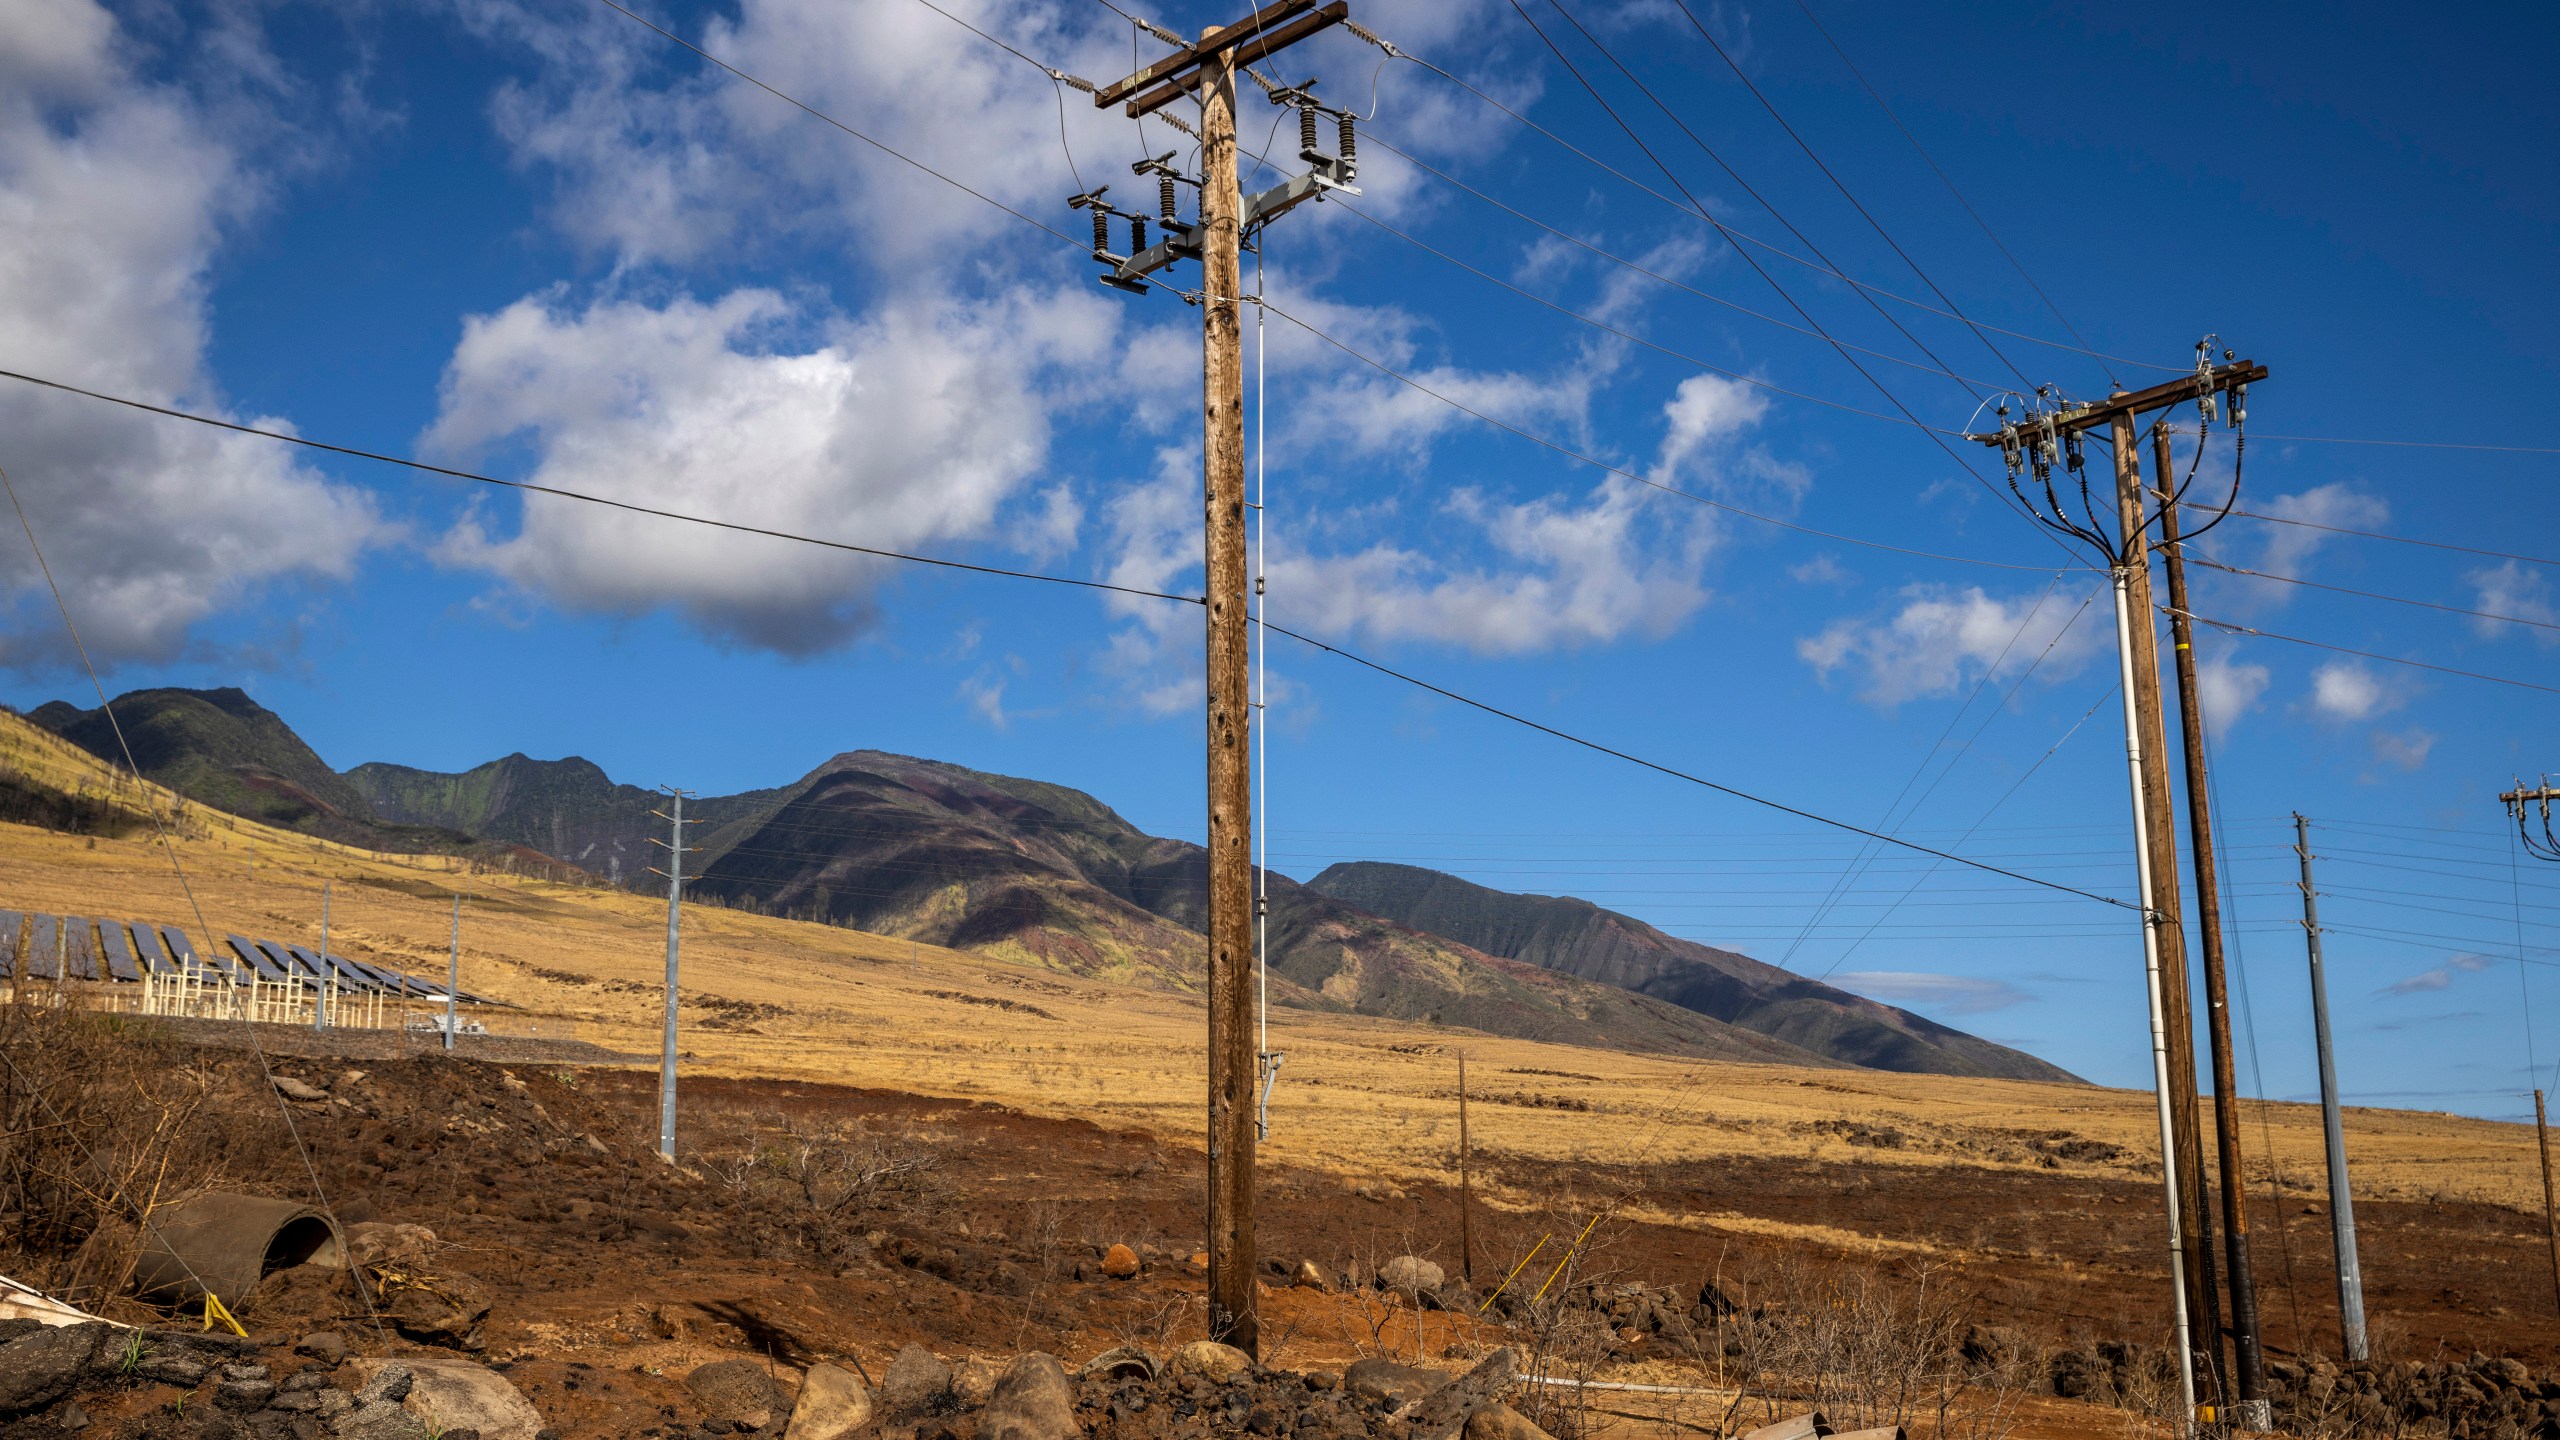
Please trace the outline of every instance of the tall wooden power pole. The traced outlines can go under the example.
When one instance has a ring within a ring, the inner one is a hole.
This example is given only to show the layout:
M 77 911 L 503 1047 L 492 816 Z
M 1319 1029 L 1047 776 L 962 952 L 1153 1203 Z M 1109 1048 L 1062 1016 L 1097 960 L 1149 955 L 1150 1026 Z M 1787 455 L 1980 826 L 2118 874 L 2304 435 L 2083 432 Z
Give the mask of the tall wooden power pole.
M 2294 817 L 2313 1014 L 2317 1065 L 2323 1115 L 2324 1153 L 2330 1192 L 2330 1207 L 2344 1359 L 2364 1363 L 2369 1357 L 2360 1263 L 2327 1005 L 2325 976 L 2311 855 L 2307 837 L 2307 820 L 2297 811 Z
M 1999 430 L 1971 437 L 2002 452 L 2012 490 L 2038 521 L 2074 537 L 2106 560 L 2114 589 L 2138 880 L 2142 892 L 2146 975 L 2164 1168 L 2163 1182 L 2175 1335 L 2187 1431 L 2196 1420 L 2196 1324 L 2210 1337 L 2217 1328 L 2209 1246 L 2203 1242 L 2202 1158 L 2176 852 L 2173 790 L 2168 772 L 2149 560 L 2148 513 L 2137 434 L 2142 415 L 2192 401 L 2203 411 L 2226 393 L 2232 397 L 2235 425 L 2244 388 L 2268 373 L 2252 362 L 2212 364 L 2208 345 L 2200 344 L 2195 373 L 2136 392 L 2119 392 L 2095 403 L 2051 404 L 2042 390 L 2024 419 L 2010 421 L 2005 401 Z M 2098 524 L 2081 480 L 2086 526 L 2067 513 L 2055 485 L 2058 467 L 2079 476 L 2084 438 L 2103 429 L 2112 441 L 2116 512 L 2112 535 Z M 2031 468 L 2043 494 L 2041 507 L 2019 487 L 2019 475 Z
M 2229 1408 L 2234 1427 L 2247 1432 L 2272 1429 L 2271 1405 L 2266 1395 L 2262 1343 L 2247 1225 L 2236 1088 L 2206 754 L 2169 431 L 2165 424 L 2153 425 L 2154 488 L 2159 503 L 2185 767 L 2185 787 L 2207 1005 L 2207 1027 L 2213 1078 L 2221 1214 L 2238 1398 Z
M 1210 27 L 1188 47 L 1096 92 L 1097 107 L 1125 101 L 1128 114 L 1141 117 L 1186 94 L 1197 95 L 1201 116 L 1197 223 L 1185 228 L 1173 216 L 1174 177 L 1160 162 L 1146 162 L 1163 181 L 1165 242 L 1143 247 L 1145 216 L 1130 216 L 1133 242 L 1126 257 L 1108 252 L 1108 209 L 1097 190 L 1075 200 L 1095 216 L 1096 257 L 1114 267 L 1103 279 L 1126 290 L 1179 257 L 1196 256 L 1202 269 L 1206 669 L 1208 987 L 1208 1336 L 1258 1355 L 1254 1211 L 1259 1057 L 1255 1025 L 1250 664 L 1240 258 L 1247 230 L 1337 181 L 1304 176 L 1248 201 L 1239 188 L 1236 133 L 1236 72 L 1347 17 L 1342 0 L 1318 9 L 1312 0 L 1279 0 L 1230 25 Z
M 2546 1211 L 2546 1233 L 2550 1251 L 2555 1289 L 2555 1302 L 2560 1304 L 2560 1207 L 2555 1207 L 2554 1178 L 2548 1135 L 2545 1097 L 2542 1089 L 2538 1087 L 2533 1091 L 2537 1136 Z

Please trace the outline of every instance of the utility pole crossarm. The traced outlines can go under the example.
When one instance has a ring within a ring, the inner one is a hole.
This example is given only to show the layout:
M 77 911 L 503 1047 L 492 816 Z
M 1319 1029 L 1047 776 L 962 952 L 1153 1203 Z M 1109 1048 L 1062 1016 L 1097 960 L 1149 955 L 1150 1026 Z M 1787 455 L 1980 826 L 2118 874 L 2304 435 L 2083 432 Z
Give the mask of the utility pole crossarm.
M 2118 394 L 2101 401 L 2065 407 L 2051 417 L 2056 431 L 2086 431 L 2110 425 L 2118 416 L 2135 417 L 2142 413 L 2190 401 L 2202 396 L 2255 383 L 2269 377 L 2268 367 L 2242 359 L 2137 391 Z M 2005 442 L 2002 431 L 1969 434 L 1966 438 L 1997 448 Z
M 1134 118 L 1154 112 L 1198 86 L 1205 71 L 1220 63 L 1239 68 L 1255 63 L 1347 18 L 1348 10 L 1343 0 L 1315 9 L 1313 0 L 1279 0 L 1232 24 L 1216 29 L 1194 44 L 1094 92 L 1098 109 L 1127 99 L 1126 113 Z

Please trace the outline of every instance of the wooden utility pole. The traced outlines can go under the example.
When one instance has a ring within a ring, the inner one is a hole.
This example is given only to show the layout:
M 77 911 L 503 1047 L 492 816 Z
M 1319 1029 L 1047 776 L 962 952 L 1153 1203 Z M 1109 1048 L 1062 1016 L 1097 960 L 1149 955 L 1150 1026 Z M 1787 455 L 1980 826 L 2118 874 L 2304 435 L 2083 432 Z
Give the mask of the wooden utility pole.
M 2166 424 L 2153 425 L 2153 484 L 2159 503 L 2185 767 L 2185 786 L 2207 1004 L 2208 1035 L 2213 1081 L 2225 1271 L 2228 1281 L 2237 1401 L 2229 1407 L 2235 1427 L 2248 1432 L 2272 1429 L 2271 1405 L 2266 1396 L 2262 1343 L 2247 1225 L 2234 1065 L 2203 724 L 2186 584 L 2170 437 Z
M 1457 1052 L 1457 1274 L 1471 1286 L 1475 1286 L 1475 1236 L 1471 1187 L 1467 1182 L 1467 1165 L 1475 1156 L 1475 1150 L 1467 1141 L 1467 1050 Z M 2550 1149 L 2542 1150 L 2542 1190 L 2549 1198 L 2552 1179 Z M 2534 1116 L 2542 1113 L 2542 1092 L 2534 1092 Z
M 2294 814 L 2312 1002 L 2317 1063 L 2323 1114 L 2324 1141 L 2344 1359 L 2358 1364 L 2369 1359 L 2360 1265 L 2327 1005 L 2325 977 L 2311 856 L 2307 839 L 2307 820 L 2298 811 Z
M 2555 1290 L 2555 1303 L 2560 1305 L 2560 1212 L 2555 1212 L 2553 1171 L 2547 1128 L 2545 1099 L 2543 1089 L 2535 1088 L 2534 1095 L 2537 1136 L 2546 1209 L 2546 1231 L 2550 1248 Z
M 1236 140 L 1236 73 L 1242 68 L 1346 18 L 1341 0 L 1317 10 L 1313 0 L 1278 0 L 1227 26 L 1204 29 L 1201 40 L 1096 92 L 1097 107 L 1123 102 L 1134 118 L 1195 93 L 1201 106 L 1197 221 L 1184 239 L 1170 211 L 1174 180 L 1165 178 L 1167 242 L 1122 258 L 1096 243 L 1096 258 L 1116 266 L 1104 279 L 1124 290 L 1183 254 L 1195 253 L 1203 271 L 1204 550 L 1206 584 L 1209 1337 L 1253 1354 L 1259 1354 L 1254 1203 L 1259 1069 L 1256 1033 L 1248 568 L 1240 258 L 1246 227 L 1317 193 L 1317 182 L 1247 201 L 1239 189 Z M 1097 243 L 1107 237 L 1099 190 L 1077 199 L 1094 209 Z
M 2168 773 L 2148 559 L 2147 516 L 2136 427 L 2142 414 L 2229 393 L 2236 425 L 2241 394 L 2267 371 L 2251 362 L 2212 364 L 2207 344 L 2199 344 L 2197 370 L 2178 379 L 2092 403 L 2048 405 L 2045 390 L 2024 419 L 2012 421 L 2004 401 L 1999 430 L 1970 437 L 2003 453 L 2013 492 L 2043 524 L 2071 534 L 2106 558 L 2114 592 L 2138 880 L 2142 898 L 2146 972 L 2162 1150 L 2164 1201 L 2184 1418 L 2180 1431 L 2192 1430 L 2197 1414 L 2195 1322 L 2201 1320 L 2209 1337 L 2218 1330 L 2204 1205 L 2192 1031 L 2178 890 L 2173 793 Z M 2057 467 L 2082 470 L 2081 440 L 2103 428 L 2112 440 L 2116 509 L 2114 536 L 2070 518 L 2054 488 Z M 2041 509 L 2019 487 L 2020 472 L 2031 465 L 2045 497 Z
M 2218 1359 L 2218 1308 L 2210 1249 L 2204 1239 L 2209 1222 L 2203 1199 L 2203 1167 L 2179 870 L 2178 844 L 2163 711 L 2154 600 L 2151 585 L 2146 497 L 2133 411 L 2119 411 L 2111 420 L 2127 613 L 2120 641 L 2128 650 L 2133 718 L 2139 732 L 2140 802 L 2145 812 L 2144 840 L 2150 853 L 2145 900 L 2154 915 L 2171 1118 L 2180 1224 L 2176 1238 L 2191 1326 L 2189 1344 L 2212 1360 Z M 2218 1373 L 2219 1363 L 2207 1363 L 2208 1376 Z

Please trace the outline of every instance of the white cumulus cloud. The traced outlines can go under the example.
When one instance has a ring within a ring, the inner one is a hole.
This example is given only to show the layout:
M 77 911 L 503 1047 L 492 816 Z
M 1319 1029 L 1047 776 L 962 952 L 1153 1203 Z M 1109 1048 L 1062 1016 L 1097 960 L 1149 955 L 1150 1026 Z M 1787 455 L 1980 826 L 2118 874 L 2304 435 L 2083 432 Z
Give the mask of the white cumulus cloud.
M 2039 671 L 2051 679 L 2071 673 L 2105 642 L 2099 628 L 2072 623 L 2081 608 L 2058 590 L 1995 598 L 1981 588 L 1921 584 L 1903 588 L 1892 614 L 1881 618 L 1843 618 L 1797 643 L 1798 655 L 1827 682 L 1844 671 L 1856 676 L 1862 699 L 1887 708 L 1912 700 L 1948 694 L 1988 673 L 2014 674 L 2045 655 Z
M 2317 717 L 2337 723 L 2350 723 L 2369 719 L 2397 708 L 2406 697 L 2399 688 L 2359 661 L 2339 660 L 2322 664 L 2314 671 L 2309 697 L 2310 706 Z
M 183 90 L 139 75 L 134 41 L 92 0 L 26 0 L 0 7 L 0 283 L 0 349 L 17 369 L 147 401 L 205 410 L 273 428 L 285 422 L 228 409 L 206 367 L 208 270 L 226 229 L 254 210 L 264 196 L 258 173 L 208 110 Z M 197 623 L 279 578 L 343 579 L 384 527 L 363 493 L 328 482 L 275 442 L 138 416 L 86 400 L 14 386 L 0 391 L 0 427 L 11 439 L 5 460 L 92 655 L 103 662 L 165 659 L 183 651 Z M 11 618 L 0 638 L 0 666 L 57 664 L 71 653 L 26 548 L 0 544 L 0 605 Z
M 521 436 L 534 449 L 535 482 L 670 510 L 898 551 L 991 535 L 1019 498 L 1029 547 L 1047 552 L 1070 540 L 1080 515 L 1070 493 L 1026 494 L 1047 458 L 1055 366 L 1095 360 L 1110 337 L 1115 315 L 1098 295 L 1017 295 L 987 302 L 895 301 L 858 320 L 810 310 L 768 290 L 738 290 L 711 301 L 599 300 L 580 310 L 541 296 L 471 320 L 449 366 L 430 445 L 462 454 Z M 448 536 L 442 554 L 574 609 L 631 616 L 670 606 L 713 638 L 799 656 L 842 644 L 864 628 L 885 562 L 535 495 L 511 535 L 475 514 Z
M 2477 593 L 2476 609 L 2486 614 L 2536 622 L 2543 627 L 2560 626 L 2560 608 L 2555 608 L 2549 583 L 2541 573 L 2525 569 L 2518 561 L 2509 560 L 2496 567 L 2473 571 L 2469 577 Z M 2474 632 L 2488 639 L 2505 638 L 2520 632 L 2529 633 L 2543 645 L 2560 644 L 2560 629 L 2519 626 L 2504 620 L 2476 618 L 2470 622 Z
M 2246 714 L 2258 708 L 2273 679 L 2268 666 L 2239 660 L 2235 652 L 2224 648 L 2201 658 L 2196 667 L 2201 712 L 2210 734 L 2219 739 Z

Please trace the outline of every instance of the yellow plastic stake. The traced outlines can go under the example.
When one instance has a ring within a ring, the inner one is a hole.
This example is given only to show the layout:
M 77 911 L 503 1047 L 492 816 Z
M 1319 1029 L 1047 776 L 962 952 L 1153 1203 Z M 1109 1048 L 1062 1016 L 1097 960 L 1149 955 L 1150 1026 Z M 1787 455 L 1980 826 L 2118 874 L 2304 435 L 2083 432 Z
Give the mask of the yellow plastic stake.
M 1541 1239 L 1513 1268 L 1502 1283 L 1479 1304 L 1479 1314 L 1492 1304 L 1520 1272 L 1539 1252 L 1552 1236 L 1543 1234 Z
M 1600 1216 L 1596 1212 L 1585 1228 L 1569 1248 L 1567 1254 L 1552 1271 L 1547 1281 L 1533 1297 L 1533 1305 L 1541 1299 L 1573 1258 L 1579 1247 L 1595 1227 Z
M 203 1329 L 210 1331 L 218 1320 L 240 1338 L 247 1339 L 247 1332 L 213 1292 L 207 1291 L 204 1298 L 203 1317 Z

